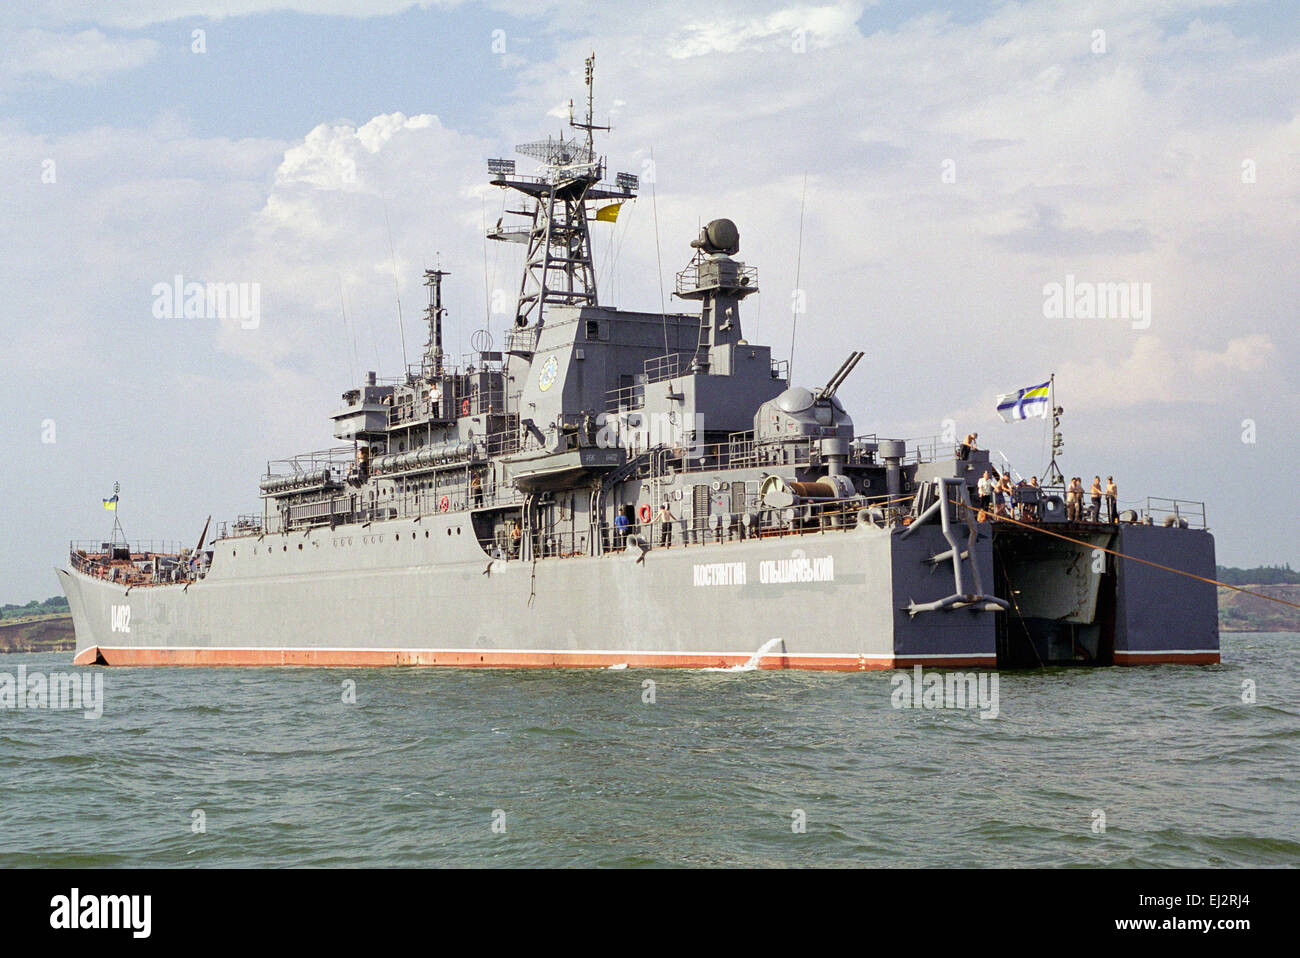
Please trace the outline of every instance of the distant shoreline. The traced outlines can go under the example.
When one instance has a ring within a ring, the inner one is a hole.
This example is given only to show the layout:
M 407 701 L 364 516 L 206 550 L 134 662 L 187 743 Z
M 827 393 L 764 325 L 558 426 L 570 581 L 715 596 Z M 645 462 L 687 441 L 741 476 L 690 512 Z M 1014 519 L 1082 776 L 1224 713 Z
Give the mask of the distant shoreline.
M 71 652 L 75 650 L 75 634 L 71 615 L 67 613 L 56 613 L 16 619 L 0 621 L 0 653 Z
M 1241 593 L 1231 589 L 1220 588 L 1218 598 L 1220 632 L 1300 632 L 1300 609 L 1295 608 Z M 1240 586 L 1262 594 L 1300 605 L 1300 584 L 1272 584 Z

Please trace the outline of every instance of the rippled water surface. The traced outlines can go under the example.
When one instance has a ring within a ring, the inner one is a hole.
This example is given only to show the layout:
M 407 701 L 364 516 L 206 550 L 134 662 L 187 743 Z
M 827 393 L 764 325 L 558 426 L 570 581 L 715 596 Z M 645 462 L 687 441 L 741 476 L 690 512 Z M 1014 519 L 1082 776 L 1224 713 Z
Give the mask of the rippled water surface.
M 1296 865 L 1300 857 L 1300 635 L 1224 635 L 1224 665 L 1001 673 L 998 718 L 982 721 L 976 711 L 892 708 L 892 673 L 386 669 L 103 669 L 105 714 L 89 721 L 79 712 L 0 709 L 0 865 L 118 866 L 723 865 L 1227 866 Z M 0 672 L 69 670 L 70 656 L 0 655 Z M 1257 683 L 1257 704 L 1241 701 L 1246 679 Z M 348 681 L 355 681 L 356 705 L 343 702 Z M 207 831 L 193 831 L 201 809 Z

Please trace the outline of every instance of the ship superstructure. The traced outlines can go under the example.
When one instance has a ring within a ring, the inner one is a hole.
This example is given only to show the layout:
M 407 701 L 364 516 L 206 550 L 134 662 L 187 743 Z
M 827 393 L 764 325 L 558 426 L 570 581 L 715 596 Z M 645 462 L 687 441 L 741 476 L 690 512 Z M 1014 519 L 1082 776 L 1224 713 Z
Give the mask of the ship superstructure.
M 395 381 L 369 374 L 330 416 L 340 446 L 271 463 L 260 485 L 262 512 L 224 525 L 194 550 L 144 552 L 117 541 L 73 549 L 70 568 L 59 572 L 76 621 L 79 663 L 128 664 L 729 665 L 763 649 L 762 666 L 824 668 L 1218 661 L 1215 589 L 1159 570 L 1154 563 L 1212 576 L 1215 552 L 1199 504 L 1173 502 L 1168 522 L 1158 501 L 1116 523 L 1067 522 L 1060 489 L 1020 489 L 1005 523 L 973 508 L 971 490 L 990 462 L 986 451 L 861 433 L 836 393 L 864 356 L 852 351 L 826 383 L 812 389 L 790 383 L 786 364 L 743 335 L 743 300 L 759 290 L 757 269 L 739 260 L 740 230 L 725 217 L 703 226 L 675 283 L 675 297 L 699 311 L 639 313 L 602 305 L 596 286 L 590 229 L 600 209 L 635 198 L 637 178 L 620 172 L 611 184 L 593 142 L 592 61 L 587 61 L 587 115 L 566 133 L 517 148 L 541 164 L 538 174 L 520 175 L 510 159 L 489 160 L 490 181 L 515 197 L 523 225 L 495 225 L 488 237 L 523 246 L 523 267 L 511 328 L 499 349 L 482 330 L 469 357 L 453 364 L 443 348 L 443 269 L 426 270 L 428 337 L 420 360 Z

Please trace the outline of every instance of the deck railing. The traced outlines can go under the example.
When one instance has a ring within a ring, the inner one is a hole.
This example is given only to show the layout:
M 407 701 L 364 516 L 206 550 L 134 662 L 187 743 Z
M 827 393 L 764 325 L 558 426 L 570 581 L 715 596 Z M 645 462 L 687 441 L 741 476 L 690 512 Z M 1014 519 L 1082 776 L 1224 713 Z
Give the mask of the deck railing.
M 1199 501 L 1152 497 L 1147 497 L 1141 514 L 1144 519 L 1149 518 L 1154 525 L 1181 525 L 1184 521 L 1189 528 L 1207 529 L 1205 506 L 1204 501 Z
M 308 452 L 284 459 L 269 461 L 263 479 L 300 477 L 327 469 L 338 475 L 345 475 L 356 461 L 356 452 L 353 446 L 341 446 L 328 449 Z
M 203 554 L 185 559 L 181 557 L 182 544 L 173 540 L 149 540 L 105 543 L 95 540 L 72 540 L 69 546 L 69 560 L 73 569 L 85 575 L 103 579 L 131 588 L 188 581 L 203 574 L 206 570 Z

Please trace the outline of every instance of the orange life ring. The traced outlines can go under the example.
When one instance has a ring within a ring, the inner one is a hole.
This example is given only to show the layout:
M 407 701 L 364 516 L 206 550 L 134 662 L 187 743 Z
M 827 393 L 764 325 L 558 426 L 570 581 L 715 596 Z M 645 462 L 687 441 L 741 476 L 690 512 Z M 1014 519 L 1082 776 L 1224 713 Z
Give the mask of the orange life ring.
M 639 511 L 639 516 L 642 523 L 649 523 L 652 517 L 652 512 L 650 506 L 647 504 L 641 504 Z
M 471 405 L 469 399 L 464 399 L 462 403 L 461 408 L 462 416 L 468 416 L 470 412 Z
M 439 501 L 439 510 L 445 513 L 449 511 L 450 505 L 449 497 L 444 494 Z

